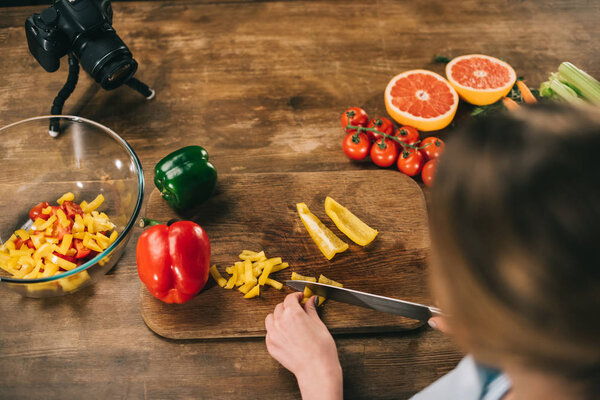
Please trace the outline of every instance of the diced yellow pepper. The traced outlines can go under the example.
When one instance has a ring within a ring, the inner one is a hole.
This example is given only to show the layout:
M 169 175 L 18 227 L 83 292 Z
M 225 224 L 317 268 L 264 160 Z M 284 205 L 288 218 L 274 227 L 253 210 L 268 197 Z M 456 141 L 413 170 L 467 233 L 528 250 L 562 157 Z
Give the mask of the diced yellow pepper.
M 38 249 L 45 241 L 46 240 L 44 236 L 40 234 L 36 235 L 31 235 L 30 237 L 35 248 Z
M 277 281 L 270 278 L 268 278 L 267 280 L 266 278 L 265 284 L 273 287 L 276 289 L 281 290 L 283 286 L 283 284 Z
M 332 286 L 336 286 L 342 288 L 343 288 L 343 284 L 337 282 L 325 277 L 325 276 L 321 274 L 318 280 L 319 283 L 327 284 Z
M 12 248 L 9 252 L 10 256 L 13 257 L 28 256 L 31 254 L 31 250 L 33 249 L 21 250 L 12 250 Z
M 47 215 L 49 215 L 52 211 L 52 206 L 49 206 L 43 209 L 42 210 L 42 214 Z
M 42 277 L 47 277 L 55 275 L 59 270 L 59 266 L 56 264 L 51 262 L 47 262 L 44 266 L 44 272 L 42 273 Z M 59 257 L 53 256 L 57 258 Z
M 245 260 L 247 261 L 244 261 L 244 272 L 245 270 L 244 279 L 245 283 L 251 282 L 256 283 L 256 279 L 253 274 L 252 265 L 252 264 L 249 260 Z
M 244 295 L 244 298 L 249 299 L 247 298 L 252 298 L 260 295 L 260 285 L 256 285 L 249 291 Z
M 95 210 L 102 204 L 104 200 L 104 196 L 100 193 L 95 199 L 84 207 L 83 202 L 80 205 L 84 213 L 88 213 Z
M 46 257 L 53 253 L 52 252 L 56 250 L 56 246 L 50 243 L 43 243 L 34 253 L 33 258 L 36 263 L 43 257 Z
M 266 257 L 264 251 L 262 251 L 258 253 L 247 250 L 243 250 L 243 251 L 239 256 L 240 259 L 246 261 L 246 260 L 253 261 L 261 261 L 266 260 Z
M 36 231 L 44 231 L 51 227 L 57 219 L 58 218 L 54 215 L 47 220 L 46 221 L 40 218 L 37 218 L 34 223 L 33 226 L 34 227 Z
M 55 255 L 49 256 L 50 262 L 57 265 L 62 268 L 66 270 L 70 270 L 76 268 L 77 266 L 76 264 L 62 258 Z
M 291 280 L 299 280 L 311 282 L 317 282 L 317 279 L 314 277 L 309 277 L 298 274 L 296 272 L 292 272 L 291 276 Z
M 85 229 L 85 225 L 83 219 L 80 214 L 76 214 L 74 219 L 74 223 L 72 229 L 72 230 L 74 233 L 79 232 L 83 232 Z
M 80 203 L 80 207 L 82 210 L 88 206 L 88 203 L 84 200 Z
M 68 192 L 64 194 L 57 200 L 57 204 L 62 205 L 64 201 L 73 201 L 74 199 L 74 194 L 70 192 Z
M 73 235 L 74 238 L 77 239 L 83 240 L 86 236 L 87 232 L 74 232 Z M 49 240 L 48 238 L 47 240 Z
M 117 238 L 118 237 L 118 233 L 116 230 L 112 232 L 109 238 L 109 245 L 113 243 Z
M 87 228 L 87 231 L 90 233 L 96 233 L 95 225 L 94 224 L 94 220 L 92 216 L 88 214 L 86 214 L 83 218 L 84 223 Z
M 240 286 L 244 284 L 245 282 L 244 278 L 245 276 L 244 264 L 241 262 L 236 262 L 235 264 L 237 271 L 238 275 L 238 279 L 236 283 L 236 286 Z
M 23 229 L 18 229 L 20 230 L 15 231 L 15 234 L 23 240 L 28 240 L 30 237 L 27 231 Z
M 84 283 L 90 279 L 90 276 L 87 271 L 82 271 L 74 275 L 57 280 L 64 292 L 69 292 L 74 290 L 80 287 Z
M 223 287 L 227 284 L 227 280 L 224 278 L 222 276 L 218 270 L 216 265 L 212 265 L 209 270 L 210 274 L 219 286 Z
M 238 277 L 237 268 L 233 268 L 233 272 L 231 277 L 229 279 L 224 287 L 226 289 L 232 289 L 235 285 L 238 279 Z
M 57 214 L 59 222 L 62 226 L 66 228 L 66 227 L 70 226 L 71 222 L 67 217 L 65 213 L 61 210 L 63 209 L 58 209 Z
M 71 257 L 76 255 L 77 254 L 77 250 L 74 248 L 70 248 L 66 253 L 67 256 L 71 256 Z M 107 258 L 109 257 L 105 257 L 105 260 Z M 103 261 L 104 259 L 103 259 L 99 261 Z M 104 265 L 103 263 L 102 265 Z
M 313 293 L 311 289 L 310 290 L 307 286 L 304 288 L 303 295 L 302 304 L 305 304 L 312 295 L 313 297 Z
M 237 269 L 235 265 L 228 267 L 226 267 L 226 272 L 231 275 L 232 275 L 237 272 Z
M 297 208 L 300 218 L 311 237 L 325 257 L 329 260 L 331 260 L 335 254 L 343 252 L 348 249 L 348 244 L 343 241 L 338 237 L 328 228 L 313 214 L 310 211 L 305 203 L 298 203 Z
M 330 197 L 326 197 L 325 204 L 325 209 L 326 213 L 332 220 L 341 232 L 353 241 L 361 246 L 365 246 L 373 241 L 378 234 L 377 230 L 371 228 L 346 208 Z
M 289 265 L 287 262 L 283 262 L 283 263 L 273 266 L 271 273 L 274 273 L 280 271 L 289 267 Z
M 109 239 L 110 241 L 109 237 L 106 236 L 99 232 L 100 233 L 96 233 L 95 236 L 94 236 L 97 243 L 102 250 L 106 249 L 109 245 L 110 244 Z
M 18 258 L 18 264 L 22 265 L 29 265 L 33 267 L 35 264 L 36 263 L 33 258 L 29 255 L 25 255 Z
M 33 270 L 24 276 L 23 275 L 23 279 L 32 279 L 36 278 L 37 274 L 39 273 L 40 269 L 43 265 L 43 261 L 41 260 L 39 260 L 36 264 Z
M 103 251 L 101 247 L 96 243 L 89 233 L 88 235 L 84 237 L 83 242 L 82 242 L 84 246 L 85 247 L 89 249 L 100 253 L 101 252 Z
M 73 239 L 73 235 L 71 234 L 65 234 L 63 237 L 61 244 L 58 249 L 57 252 L 63 255 L 66 255 L 68 250 L 69 250 Z
M 255 282 L 247 282 L 238 288 L 238 290 L 245 294 L 247 294 L 253 287 L 258 286 Z
M 282 261 L 281 258 L 273 258 L 264 262 L 265 267 L 259 279 L 259 285 L 263 286 L 268 278 L 268 277 L 272 270 L 273 266 L 277 264 L 281 264 Z

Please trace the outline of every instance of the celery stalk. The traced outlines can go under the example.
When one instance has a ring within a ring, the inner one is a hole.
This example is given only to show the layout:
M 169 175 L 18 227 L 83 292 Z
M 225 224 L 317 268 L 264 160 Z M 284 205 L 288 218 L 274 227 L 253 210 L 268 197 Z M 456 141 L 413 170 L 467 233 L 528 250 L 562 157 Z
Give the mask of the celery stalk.
M 556 96 L 556 98 L 567 102 L 576 105 L 585 103 L 578 95 L 574 89 L 568 85 L 560 81 L 557 77 L 552 74 L 549 83 L 549 87 Z
M 600 105 L 600 82 L 585 72 L 568 62 L 563 62 L 558 69 L 558 79 L 563 83 L 571 87 L 585 99 L 591 103 L 596 105 Z

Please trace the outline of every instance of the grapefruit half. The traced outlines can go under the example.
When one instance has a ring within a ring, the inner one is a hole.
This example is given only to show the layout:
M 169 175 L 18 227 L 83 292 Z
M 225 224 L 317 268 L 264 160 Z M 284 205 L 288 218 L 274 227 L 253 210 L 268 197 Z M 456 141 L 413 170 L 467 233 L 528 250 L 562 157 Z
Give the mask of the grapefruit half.
M 513 68 L 508 64 L 496 58 L 484 55 L 475 54 L 456 57 L 447 64 L 446 69 L 446 74 L 450 83 L 456 90 L 462 99 L 474 105 L 486 105 L 494 103 L 507 95 L 513 86 L 516 80 L 516 74 Z
M 458 104 L 458 95 L 451 85 L 441 76 L 433 72 L 425 70 L 409 70 L 394 77 L 389 83 L 385 91 L 385 105 L 390 116 L 400 124 L 412 126 L 422 131 L 432 131 L 444 128 L 453 120 Z

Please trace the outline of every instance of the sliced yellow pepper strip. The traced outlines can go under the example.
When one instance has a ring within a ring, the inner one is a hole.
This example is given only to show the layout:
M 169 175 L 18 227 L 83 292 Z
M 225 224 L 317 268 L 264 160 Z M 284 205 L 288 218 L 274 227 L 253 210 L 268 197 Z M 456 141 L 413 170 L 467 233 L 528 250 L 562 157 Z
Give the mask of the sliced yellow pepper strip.
M 237 268 L 233 268 L 233 273 L 231 277 L 229 279 L 224 287 L 226 289 L 232 289 L 235 285 L 238 279 Z
M 216 265 L 212 265 L 209 270 L 210 274 L 215 281 L 216 281 L 219 286 L 223 287 L 227 284 L 227 280 L 224 278 L 222 276 L 218 270 Z
M 298 274 L 296 272 L 292 272 L 291 276 L 291 280 L 299 280 L 313 282 L 317 282 L 317 279 L 314 277 L 309 277 Z
M 249 299 L 247 298 L 252 298 L 260 295 L 260 285 L 256 285 L 249 291 L 244 295 L 244 298 Z
M 64 201 L 73 201 L 74 199 L 74 194 L 70 192 L 68 192 L 64 194 L 57 200 L 57 204 L 62 205 Z
M 240 259 L 246 261 L 246 260 L 253 261 L 261 261 L 266 260 L 266 257 L 264 251 L 262 251 L 258 253 L 247 250 L 243 250 L 241 254 L 239 256 Z
M 263 263 L 264 267 L 262 274 L 259 279 L 259 285 L 263 286 L 268 278 L 268 277 L 271 272 L 274 265 L 281 264 L 282 261 L 280 257 L 276 257 L 278 258 L 272 258 L 268 260 Z
M 335 254 L 340 253 L 348 249 L 348 244 L 343 241 L 324 225 L 315 215 L 311 213 L 305 203 L 297 203 L 297 209 L 300 217 L 311 237 L 323 254 L 328 260 L 331 260 Z
M 283 263 L 273 266 L 271 273 L 274 273 L 287 268 L 289 267 L 289 264 L 287 262 L 283 262 Z
M 252 263 L 248 260 L 247 260 L 245 261 L 244 262 L 244 279 L 245 283 L 250 283 L 248 282 L 256 283 L 256 279 L 253 273 Z
M 238 288 L 239 291 L 245 294 L 247 294 L 250 290 L 256 286 L 259 286 L 254 282 L 247 282 Z
M 61 244 L 57 251 L 62 255 L 66 255 L 68 250 L 69 250 L 73 239 L 73 235 L 71 234 L 65 234 L 63 237 Z
M 270 278 L 267 278 L 265 282 L 266 285 L 269 285 L 273 287 L 278 290 L 281 290 L 283 286 L 283 284 L 282 283 Z
M 321 274 L 318 280 L 319 283 L 327 284 L 332 286 L 336 286 L 342 288 L 343 288 L 343 284 L 340 283 L 332 280 L 328 278 Z
M 26 230 L 22 229 L 18 229 L 20 230 L 15 231 L 15 234 L 21 238 L 23 240 L 27 240 L 30 238 L 29 234 Z
M 53 207 L 49 206 L 47 207 L 42 210 L 42 214 L 48 215 L 49 214 L 52 212 L 52 208 Z
M 78 266 L 74 263 L 73 263 L 55 255 L 52 255 L 46 259 L 50 262 L 46 262 L 46 266 L 54 264 L 66 270 L 70 270 Z M 46 272 L 46 268 L 45 266 L 45 270 L 44 274 Z
M 88 204 L 83 205 L 85 204 L 84 203 L 83 201 L 80 205 L 84 213 L 89 213 L 95 210 L 102 204 L 104 200 L 104 196 L 100 193 L 93 201 Z
M 64 292 L 69 292 L 74 290 L 80 287 L 84 283 L 90 279 L 90 276 L 87 271 L 83 271 L 79 273 L 65 278 L 63 278 L 58 280 L 58 282 L 62 288 Z
M 370 243 L 376 238 L 378 231 L 370 227 L 357 217 L 345 207 L 340 204 L 330 197 L 326 197 L 325 204 L 325 209 L 326 213 L 332 220 L 338 228 L 343 233 L 354 242 L 362 246 L 365 246 Z

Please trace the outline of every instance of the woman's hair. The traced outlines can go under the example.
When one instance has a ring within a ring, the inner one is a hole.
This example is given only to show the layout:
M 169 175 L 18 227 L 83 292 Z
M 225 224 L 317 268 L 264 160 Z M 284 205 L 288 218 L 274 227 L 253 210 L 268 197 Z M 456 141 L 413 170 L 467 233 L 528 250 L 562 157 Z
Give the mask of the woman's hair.
M 431 198 L 431 210 L 433 253 L 432 283 L 445 311 L 451 315 L 450 322 L 459 342 L 480 361 L 498 366 L 512 364 L 549 371 L 588 383 L 598 382 L 600 366 L 600 117 L 597 112 L 550 104 L 545 104 L 475 121 L 451 137 L 440 161 Z

